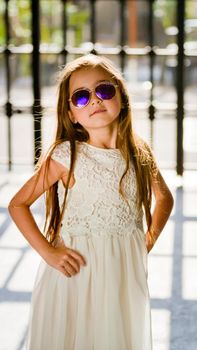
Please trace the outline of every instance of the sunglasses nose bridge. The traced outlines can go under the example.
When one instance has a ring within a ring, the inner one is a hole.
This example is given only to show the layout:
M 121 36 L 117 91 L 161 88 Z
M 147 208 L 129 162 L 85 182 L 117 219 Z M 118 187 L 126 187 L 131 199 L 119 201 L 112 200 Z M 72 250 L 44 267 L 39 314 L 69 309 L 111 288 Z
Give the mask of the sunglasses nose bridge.
M 103 100 L 97 95 L 96 90 L 97 89 L 93 89 L 92 91 L 91 89 L 90 96 L 90 102 L 91 104 L 98 103 L 99 103 Z

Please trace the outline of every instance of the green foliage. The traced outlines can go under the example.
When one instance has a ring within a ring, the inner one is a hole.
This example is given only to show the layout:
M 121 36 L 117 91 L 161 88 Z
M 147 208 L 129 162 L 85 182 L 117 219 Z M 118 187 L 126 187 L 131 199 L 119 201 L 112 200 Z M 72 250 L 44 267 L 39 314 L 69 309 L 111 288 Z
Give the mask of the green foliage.
M 160 17 L 163 24 L 164 28 L 167 28 L 171 26 L 176 26 L 177 18 L 177 1 L 182 1 L 180 0 L 156 0 L 154 4 L 154 11 L 156 15 L 156 16 Z M 188 19 L 196 18 L 195 12 L 196 6 L 196 0 L 192 1 L 186 1 L 185 13 L 185 17 Z
M 28 0 L 10 0 L 9 3 L 10 26 L 11 30 L 11 43 L 12 43 L 17 46 L 18 45 L 29 43 L 31 40 L 31 28 L 30 30 L 31 22 L 31 18 L 30 1 Z
M 56 2 L 58 1 L 51 0 L 50 3 L 47 1 L 41 1 L 40 5 L 41 7 L 41 42 L 49 44 L 49 43 L 53 43 L 57 44 L 61 46 L 62 42 L 61 27 L 61 9 L 62 11 L 61 1 Z
M 192 0 L 194 1 L 186 1 L 186 19 L 190 19 L 197 18 L 196 8 L 197 10 L 196 0 Z
M 85 26 L 89 19 L 89 12 L 86 10 L 80 10 L 76 7 L 78 6 L 72 5 L 71 3 L 67 3 L 69 4 L 66 4 L 66 8 L 68 19 L 68 27 L 73 29 L 75 33 L 75 39 L 74 46 L 76 46 L 80 45 L 83 39 L 83 30 L 84 24 Z
M 4 45 L 5 43 L 5 26 L 3 17 L 5 10 L 5 3 L 1 2 L 0 3 L 0 46 Z
M 30 0 L 9 0 L 9 9 L 10 29 L 11 43 L 16 46 L 32 42 L 31 41 L 31 4 Z M 60 0 L 41 0 L 40 4 L 41 10 L 41 39 L 42 43 L 54 43 L 61 46 L 62 44 L 62 27 L 61 29 L 62 3 Z M 83 35 L 84 27 L 89 19 L 89 13 L 85 7 L 80 4 L 77 6 L 70 2 L 65 2 L 65 8 L 67 16 L 67 27 L 73 31 L 73 46 L 79 46 L 83 40 Z M 0 45 L 5 44 L 5 25 L 4 21 L 5 5 L 5 1 L 0 1 Z
M 154 11 L 156 15 L 156 16 L 160 17 L 163 24 L 164 28 L 167 28 L 171 26 L 175 26 L 176 24 L 176 1 L 170 0 L 156 0 L 154 4 Z

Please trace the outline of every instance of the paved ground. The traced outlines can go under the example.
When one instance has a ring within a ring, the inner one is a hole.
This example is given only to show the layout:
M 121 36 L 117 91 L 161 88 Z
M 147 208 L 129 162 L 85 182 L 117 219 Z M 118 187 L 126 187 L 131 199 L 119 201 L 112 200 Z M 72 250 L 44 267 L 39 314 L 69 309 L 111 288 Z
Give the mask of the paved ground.
M 197 172 L 186 173 L 182 180 L 177 179 L 173 172 L 162 172 L 173 192 L 175 200 L 174 210 L 166 227 L 157 244 L 149 256 L 149 282 L 152 310 L 152 321 L 154 344 L 154 350 L 197 350 L 197 280 L 196 276 L 197 266 Z M 37 254 L 31 250 L 10 219 L 6 210 L 7 204 L 12 195 L 26 179 L 28 175 L 10 174 L 0 175 L 0 289 L 0 350 L 23 350 L 27 327 L 30 298 L 36 271 L 39 261 Z M 42 223 L 41 210 L 41 202 L 33 208 L 38 222 Z

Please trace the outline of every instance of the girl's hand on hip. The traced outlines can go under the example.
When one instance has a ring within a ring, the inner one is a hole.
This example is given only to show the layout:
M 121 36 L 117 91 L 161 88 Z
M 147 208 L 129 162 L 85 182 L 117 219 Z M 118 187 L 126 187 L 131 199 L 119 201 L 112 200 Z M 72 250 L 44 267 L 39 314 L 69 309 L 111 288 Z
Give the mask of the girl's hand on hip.
M 46 262 L 51 266 L 64 274 L 65 276 L 70 277 L 80 272 L 80 267 L 82 266 L 80 265 L 85 266 L 86 264 L 85 260 L 81 254 L 74 250 L 70 248 L 63 246 L 59 246 L 61 247 L 51 247 L 50 253 L 49 253 L 45 259 Z

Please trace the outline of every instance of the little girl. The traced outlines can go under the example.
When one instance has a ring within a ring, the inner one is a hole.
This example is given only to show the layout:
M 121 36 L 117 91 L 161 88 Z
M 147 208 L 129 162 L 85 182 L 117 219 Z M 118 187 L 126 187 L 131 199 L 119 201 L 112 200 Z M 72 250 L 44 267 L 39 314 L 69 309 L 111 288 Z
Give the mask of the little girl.
M 149 290 L 147 284 L 147 255 L 154 245 L 170 214 L 173 204 L 172 196 L 158 169 L 151 151 L 147 144 L 133 131 L 129 98 L 125 84 L 118 69 L 107 59 L 93 55 L 86 55 L 66 65 L 60 78 L 57 112 L 58 122 L 55 142 L 35 173 L 12 199 L 9 205 L 9 212 L 19 229 L 30 244 L 43 257 L 33 291 L 27 345 L 27 350 L 152 350 Z M 46 195 L 46 221 L 43 235 L 37 226 L 29 208 L 45 191 Z M 154 208 L 151 215 L 151 195 L 152 191 L 155 198 Z M 145 215 L 147 228 L 144 233 L 143 222 L 143 212 Z

